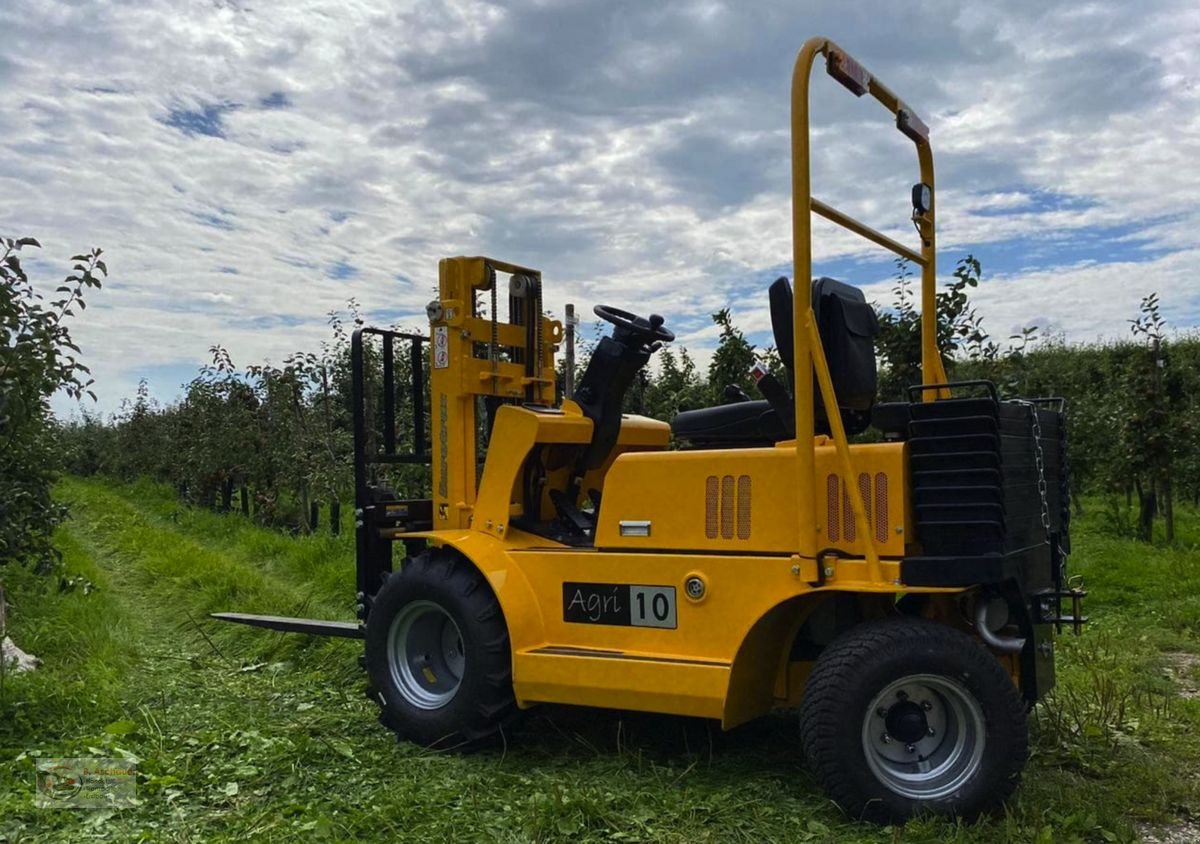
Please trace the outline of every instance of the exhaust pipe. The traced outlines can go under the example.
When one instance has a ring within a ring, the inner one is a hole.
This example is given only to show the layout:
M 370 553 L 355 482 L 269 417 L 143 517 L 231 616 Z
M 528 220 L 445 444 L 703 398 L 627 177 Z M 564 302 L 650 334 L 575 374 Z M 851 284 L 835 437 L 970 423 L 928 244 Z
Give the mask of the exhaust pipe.
M 1026 640 L 1022 637 L 1006 637 L 998 636 L 992 629 L 988 622 L 1000 620 L 995 626 L 998 630 L 1008 622 L 1007 604 L 1002 598 L 994 597 L 989 600 L 979 601 L 976 612 L 975 625 L 980 636 L 987 645 L 993 649 L 1005 653 L 1017 653 L 1023 650 Z M 1003 611 L 1003 619 L 989 618 Z

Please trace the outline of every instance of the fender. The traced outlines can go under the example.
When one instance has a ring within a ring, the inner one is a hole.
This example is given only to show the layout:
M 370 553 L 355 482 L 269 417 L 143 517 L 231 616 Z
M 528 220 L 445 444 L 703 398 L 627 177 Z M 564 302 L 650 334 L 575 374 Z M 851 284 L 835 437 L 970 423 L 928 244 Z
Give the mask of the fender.
M 405 533 L 403 539 L 416 538 L 427 539 L 433 546 L 450 548 L 456 551 L 486 578 L 498 600 L 507 626 L 513 653 L 532 647 L 543 646 L 546 642 L 544 624 L 541 611 L 528 580 L 520 568 L 513 563 L 506 550 L 523 535 L 514 529 L 505 541 L 478 531 L 466 529 Z
M 793 643 L 801 627 L 815 609 L 834 593 L 826 591 L 817 591 L 785 599 L 771 607 L 750 627 L 743 639 L 732 664 L 721 727 L 726 730 L 769 712 L 781 700 L 788 699 L 787 676 L 788 662 Z
M 794 643 L 803 625 L 824 602 L 840 595 L 851 596 L 859 603 L 858 612 L 864 619 L 884 616 L 895 611 L 892 593 L 866 593 L 850 590 L 826 588 L 787 598 L 769 608 L 748 629 L 733 660 L 722 719 L 722 727 L 726 730 L 764 714 L 781 705 L 799 705 L 810 663 L 798 663 L 803 667 L 798 673 L 790 658 Z M 930 590 L 915 588 L 907 594 L 925 594 L 933 597 L 959 594 L 965 590 Z

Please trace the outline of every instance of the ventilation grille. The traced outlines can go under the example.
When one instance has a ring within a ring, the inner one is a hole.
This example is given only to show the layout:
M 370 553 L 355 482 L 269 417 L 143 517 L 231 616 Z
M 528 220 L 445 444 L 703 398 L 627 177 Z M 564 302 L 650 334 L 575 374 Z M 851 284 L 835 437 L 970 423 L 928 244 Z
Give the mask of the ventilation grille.
M 733 539 L 748 540 L 751 534 L 751 478 L 748 474 L 735 477 L 731 475 L 719 476 L 707 476 L 705 495 L 705 536 L 710 539 Z
M 842 484 L 839 475 L 829 474 L 826 479 L 827 517 L 826 534 L 830 542 L 854 542 L 857 538 L 857 530 L 848 489 Z M 860 473 L 856 481 L 863 501 L 869 526 L 877 542 L 884 543 L 888 538 L 888 476 L 881 472 L 872 476 L 868 473 Z

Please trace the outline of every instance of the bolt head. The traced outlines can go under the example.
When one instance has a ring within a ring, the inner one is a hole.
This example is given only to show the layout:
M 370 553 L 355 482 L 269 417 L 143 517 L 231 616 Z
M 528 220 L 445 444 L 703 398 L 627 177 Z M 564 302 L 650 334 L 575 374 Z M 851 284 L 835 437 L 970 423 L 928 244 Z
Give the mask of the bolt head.
M 881 707 L 877 708 L 876 712 L 877 716 L 882 718 L 886 718 L 888 711 L 886 707 Z
M 824 577 L 832 577 L 834 573 L 833 567 L 828 566 L 823 569 Z
M 889 734 L 885 732 L 881 736 L 880 741 L 885 744 L 891 743 L 891 738 Z
M 927 731 L 928 735 L 932 736 L 936 735 L 936 730 L 931 726 L 929 726 Z
M 906 692 L 902 690 L 897 690 L 896 695 L 897 699 L 903 701 L 908 699 L 908 696 Z
M 923 710 L 928 711 L 932 710 L 932 702 L 925 700 L 927 701 L 922 701 L 921 706 Z
M 912 754 L 910 753 L 915 753 L 916 749 L 914 744 L 907 744 L 905 747 L 906 752 Z

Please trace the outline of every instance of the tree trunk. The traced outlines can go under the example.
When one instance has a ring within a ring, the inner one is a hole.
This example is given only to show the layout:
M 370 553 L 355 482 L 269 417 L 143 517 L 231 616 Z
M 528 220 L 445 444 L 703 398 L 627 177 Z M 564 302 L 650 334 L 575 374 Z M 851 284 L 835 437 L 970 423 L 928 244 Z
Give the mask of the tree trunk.
M 1168 543 L 1173 543 L 1175 538 L 1172 481 L 1169 473 L 1167 473 L 1162 480 L 1162 498 L 1163 514 L 1165 526 L 1165 538 Z
M 1157 500 L 1153 481 L 1150 482 L 1148 489 L 1143 490 L 1139 480 L 1136 484 L 1139 502 L 1138 536 L 1142 541 L 1150 542 L 1152 538 L 1153 521 L 1156 511 Z
M 308 487 L 306 483 L 301 485 L 299 492 L 300 505 L 299 526 L 300 532 L 305 533 L 311 532 L 312 528 L 312 524 L 309 520 L 310 512 L 310 499 Z
M 340 501 L 334 499 L 330 504 L 330 524 L 331 534 L 335 536 L 340 535 Z

